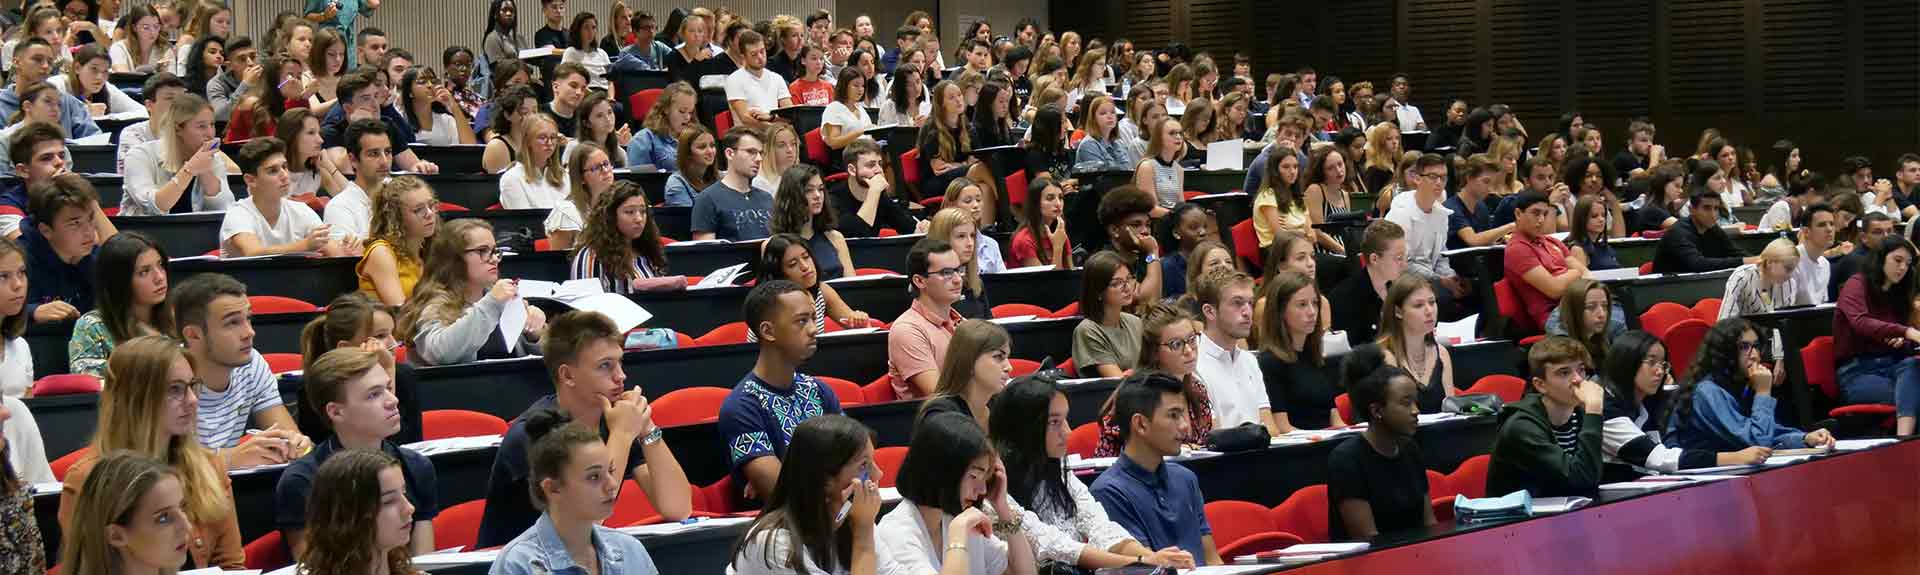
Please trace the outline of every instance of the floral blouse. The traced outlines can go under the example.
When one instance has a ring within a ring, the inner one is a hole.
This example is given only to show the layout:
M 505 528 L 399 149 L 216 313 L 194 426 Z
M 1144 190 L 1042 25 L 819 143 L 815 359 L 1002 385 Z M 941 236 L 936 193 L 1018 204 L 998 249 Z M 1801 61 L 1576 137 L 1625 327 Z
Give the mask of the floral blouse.
M 36 520 L 31 486 L 22 483 L 15 492 L 0 498 L 0 574 L 19 575 L 38 575 L 46 572 L 47 567 L 41 534 Z
M 1211 402 L 1205 387 L 1196 377 L 1189 377 L 1186 383 L 1187 406 L 1190 420 L 1190 429 L 1188 434 L 1180 440 L 1183 444 L 1206 445 L 1210 433 L 1213 427 Z M 1112 408 L 1110 404 L 1102 410 L 1100 418 L 1100 437 L 1094 453 L 1094 457 L 1115 457 L 1120 456 L 1123 444 L 1120 440 L 1120 427 L 1113 419 Z
M 114 348 L 114 342 L 99 310 L 86 312 L 77 320 L 70 336 L 68 347 L 70 373 L 90 375 L 104 379 L 107 360 Z

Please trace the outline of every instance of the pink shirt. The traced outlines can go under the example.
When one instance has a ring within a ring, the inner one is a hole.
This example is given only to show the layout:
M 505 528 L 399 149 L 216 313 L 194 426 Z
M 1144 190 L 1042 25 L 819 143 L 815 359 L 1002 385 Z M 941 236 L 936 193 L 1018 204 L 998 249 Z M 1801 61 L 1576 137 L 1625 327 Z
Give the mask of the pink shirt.
M 888 363 L 892 386 L 898 399 L 917 399 L 922 396 L 908 383 L 911 377 L 939 368 L 957 324 L 965 319 L 959 313 L 950 309 L 946 318 L 935 316 L 917 297 L 905 312 L 891 324 L 888 336 Z
M 1566 258 L 1569 250 L 1563 242 L 1550 236 L 1533 236 L 1529 234 L 1515 234 L 1506 249 L 1504 258 L 1505 278 L 1522 301 L 1523 317 L 1516 318 L 1533 333 L 1540 333 L 1545 320 L 1558 302 L 1524 280 L 1524 274 L 1537 267 L 1544 267 L 1549 274 L 1557 276 L 1567 269 Z

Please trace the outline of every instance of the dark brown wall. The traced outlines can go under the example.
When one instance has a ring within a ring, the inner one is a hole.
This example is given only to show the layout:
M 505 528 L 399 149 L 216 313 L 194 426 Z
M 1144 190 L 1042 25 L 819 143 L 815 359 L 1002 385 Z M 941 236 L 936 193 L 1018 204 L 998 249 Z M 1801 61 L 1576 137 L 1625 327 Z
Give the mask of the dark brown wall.
M 1691 153 L 1701 129 L 1715 126 L 1739 143 L 1763 150 L 1778 138 L 1790 138 L 1802 147 L 1811 168 L 1830 170 L 1844 155 L 1871 154 L 1884 176 L 1898 153 L 1920 150 L 1920 2 L 1911 0 L 1241 0 L 1051 0 L 1053 28 L 1091 30 L 1104 37 L 1127 36 L 1143 46 L 1162 46 L 1175 39 L 1224 59 L 1241 50 L 1253 57 L 1256 77 L 1306 64 L 1350 83 L 1368 79 L 1383 89 L 1394 70 L 1412 74 L 1415 101 L 1432 123 L 1442 121 L 1445 100 L 1462 96 L 1476 105 L 1498 102 L 1514 107 L 1535 137 L 1548 133 L 1562 111 L 1576 110 L 1603 129 L 1608 150 L 1618 150 L 1629 117 L 1648 116 L 1659 126 L 1658 141 L 1675 153 Z

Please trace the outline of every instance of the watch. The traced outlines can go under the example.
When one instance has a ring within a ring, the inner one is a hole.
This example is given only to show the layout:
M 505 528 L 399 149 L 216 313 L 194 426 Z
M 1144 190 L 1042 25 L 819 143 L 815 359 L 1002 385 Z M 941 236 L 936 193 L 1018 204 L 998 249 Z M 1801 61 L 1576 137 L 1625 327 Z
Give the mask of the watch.
M 1156 262 L 1159 258 L 1157 254 L 1147 253 L 1143 259 L 1144 262 L 1150 264 Z
M 1011 520 L 1006 520 L 996 519 L 993 524 L 993 531 L 998 535 L 1004 537 L 1019 532 L 1023 523 L 1023 517 L 1017 515 Z

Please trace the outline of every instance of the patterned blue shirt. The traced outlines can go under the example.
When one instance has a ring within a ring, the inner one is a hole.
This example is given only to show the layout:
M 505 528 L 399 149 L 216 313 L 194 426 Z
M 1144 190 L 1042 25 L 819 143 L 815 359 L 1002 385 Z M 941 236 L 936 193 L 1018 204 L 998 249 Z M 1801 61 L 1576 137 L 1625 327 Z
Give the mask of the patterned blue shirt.
M 737 482 L 744 481 L 741 471 L 746 463 L 763 456 L 783 457 L 795 427 L 807 419 L 825 414 L 837 414 L 843 411 L 832 389 L 808 375 L 796 373 L 793 382 L 785 389 L 777 388 L 749 372 L 733 389 L 720 408 L 718 430 L 728 450 L 730 470 Z

